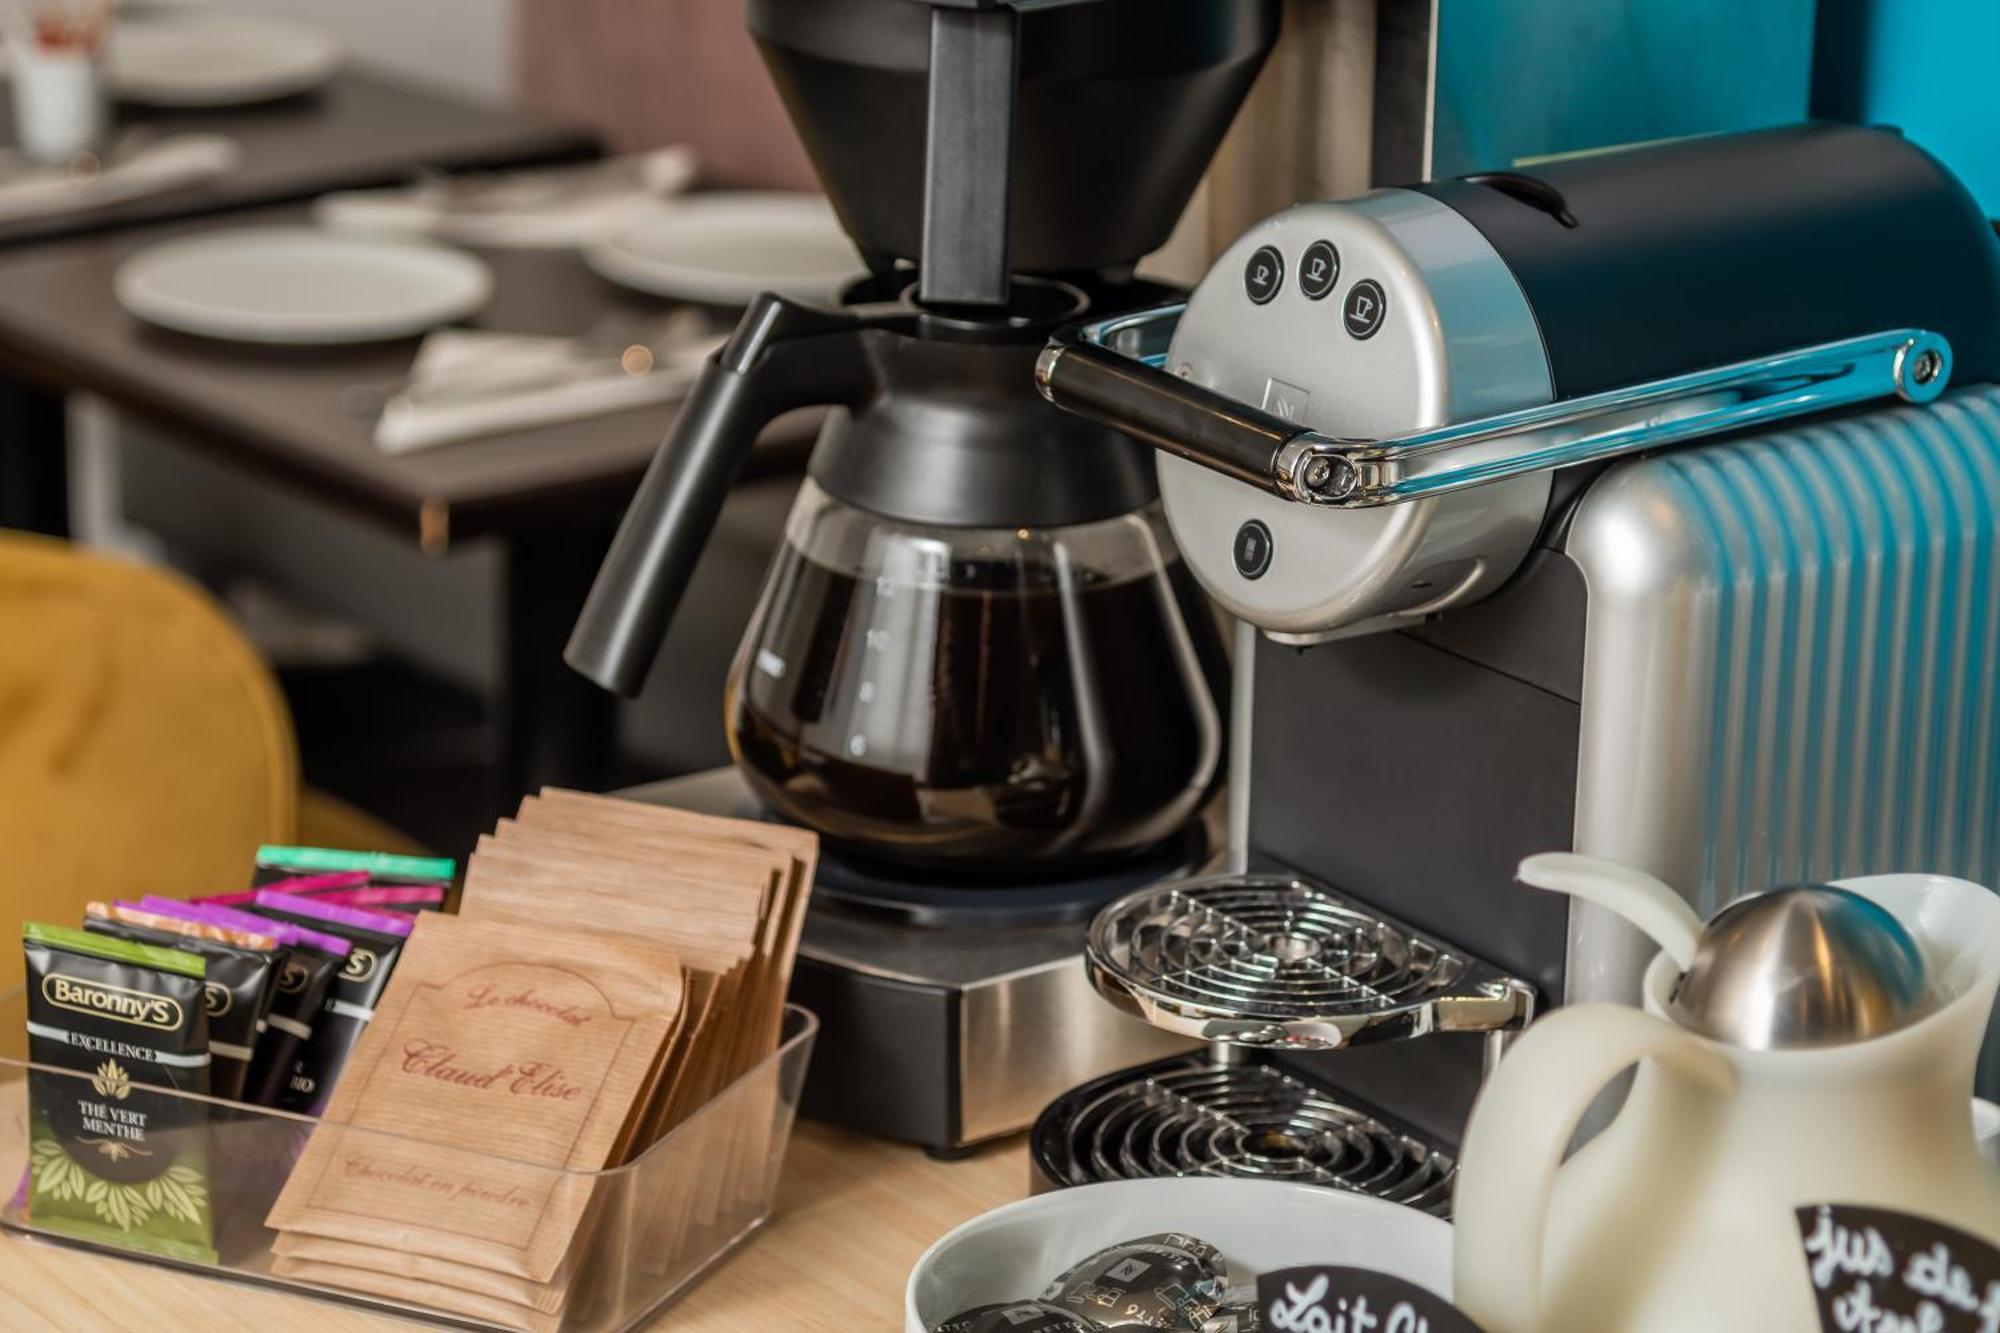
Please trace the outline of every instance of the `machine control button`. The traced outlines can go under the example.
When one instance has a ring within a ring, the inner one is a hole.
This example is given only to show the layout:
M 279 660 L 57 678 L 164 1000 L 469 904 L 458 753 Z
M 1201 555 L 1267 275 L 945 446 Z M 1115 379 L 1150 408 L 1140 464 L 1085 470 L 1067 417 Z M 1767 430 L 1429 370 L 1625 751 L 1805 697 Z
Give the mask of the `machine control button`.
M 1301 258 L 1299 281 L 1300 290 L 1310 300 L 1321 300 L 1333 290 L 1339 275 L 1340 261 L 1337 249 L 1331 242 L 1322 239 L 1314 242 L 1305 250 Z
M 1244 278 L 1246 292 L 1252 302 L 1261 305 L 1271 301 L 1281 288 L 1284 275 L 1284 259 L 1279 250 L 1269 245 L 1258 248 L 1251 256 L 1246 267 Z
M 1386 298 L 1380 283 L 1365 278 L 1350 289 L 1344 303 L 1343 320 L 1347 332 L 1356 339 L 1368 339 L 1379 329 L 1386 313 Z
M 1265 524 L 1258 520 L 1253 519 L 1245 522 L 1238 530 L 1233 543 L 1233 558 L 1236 569 L 1245 579 L 1254 580 L 1262 576 L 1270 567 L 1273 556 L 1273 541 L 1271 532 Z

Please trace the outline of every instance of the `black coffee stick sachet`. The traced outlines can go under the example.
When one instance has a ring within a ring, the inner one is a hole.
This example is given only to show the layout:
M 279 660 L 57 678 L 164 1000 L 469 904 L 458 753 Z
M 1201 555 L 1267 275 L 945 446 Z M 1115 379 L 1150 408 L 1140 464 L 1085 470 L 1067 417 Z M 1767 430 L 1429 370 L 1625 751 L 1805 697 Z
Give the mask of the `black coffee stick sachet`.
M 197 905 L 149 895 L 139 905 L 144 909 L 192 921 L 213 923 L 275 937 L 283 943 L 286 955 L 280 961 L 247 1080 L 244 1100 L 258 1105 L 277 1106 L 304 1047 L 312 1040 L 336 973 L 347 964 L 351 945 L 346 939 L 269 917 L 207 904 Z
M 281 953 L 276 939 L 215 924 L 185 921 L 124 903 L 110 904 L 88 903 L 83 925 L 86 931 L 160 948 L 178 949 L 201 956 L 205 964 L 204 998 L 212 1060 L 209 1073 L 209 1095 L 230 1100 L 242 1100 Z
M 335 974 L 311 1040 L 305 1043 L 276 1104 L 283 1109 L 320 1115 L 357 1040 L 370 1020 L 413 926 L 412 917 L 345 907 L 264 889 L 257 894 L 254 913 L 346 938 L 350 945 L 345 965 Z
M 214 1228 L 207 1171 L 208 1102 L 147 1089 L 206 1095 L 210 1060 L 204 996 L 205 962 L 197 955 L 30 921 L 23 926 L 30 1059 L 43 1067 L 29 1073 L 31 1145 L 26 1213 L 36 1229 L 201 1264 L 215 1262 Z

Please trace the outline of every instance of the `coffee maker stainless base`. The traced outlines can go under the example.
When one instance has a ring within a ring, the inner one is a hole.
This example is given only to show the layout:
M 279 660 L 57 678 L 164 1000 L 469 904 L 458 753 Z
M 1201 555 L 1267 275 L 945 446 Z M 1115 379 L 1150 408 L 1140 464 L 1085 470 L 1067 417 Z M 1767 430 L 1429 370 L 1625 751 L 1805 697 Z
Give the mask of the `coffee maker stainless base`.
M 1056 1096 L 1117 1069 L 1178 1054 L 1198 1044 L 1152 1028 L 1105 1005 L 1093 995 L 1082 960 L 1088 920 L 1023 925 L 967 924 L 924 925 L 817 897 L 808 913 L 790 996 L 819 1016 L 821 1030 L 801 1109 L 812 1119 L 922 1146 L 935 1155 L 954 1156 L 981 1142 L 1024 1130 Z M 754 816 L 757 804 L 734 768 L 714 770 L 635 789 L 631 798 L 710 813 Z

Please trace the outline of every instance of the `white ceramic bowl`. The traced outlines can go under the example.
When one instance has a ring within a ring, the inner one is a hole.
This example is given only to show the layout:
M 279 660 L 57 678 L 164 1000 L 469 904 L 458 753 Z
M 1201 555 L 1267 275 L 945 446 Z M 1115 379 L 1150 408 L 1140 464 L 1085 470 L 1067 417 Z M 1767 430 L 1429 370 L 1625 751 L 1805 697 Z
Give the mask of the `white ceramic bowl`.
M 905 1290 L 906 1333 L 928 1333 L 934 1325 L 971 1307 L 1036 1296 L 1047 1282 L 1078 1261 L 1107 1246 L 1163 1232 L 1184 1231 L 1219 1246 L 1237 1282 L 1277 1268 L 1316 1263 L 1362 1266 L 1398 1276 L 1448 1298 L 1450 1291 L 1452 1229 L 1447 1222 L 1399 1205 L 1321 1187 L 1265 1181 L 1188 1178 L 1114 1182 L 1059 1190 L 995 1209 L 947 1233 L 918 1260 Z

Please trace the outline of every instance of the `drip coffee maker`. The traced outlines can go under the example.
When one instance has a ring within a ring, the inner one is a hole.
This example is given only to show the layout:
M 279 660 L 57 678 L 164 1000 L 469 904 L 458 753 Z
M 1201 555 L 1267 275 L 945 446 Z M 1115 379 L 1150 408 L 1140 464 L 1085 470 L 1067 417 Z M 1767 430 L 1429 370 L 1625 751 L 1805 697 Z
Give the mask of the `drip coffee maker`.
M 727 724 L 741 782 L 713 784 L 709 802 L 744 803 L 820 831 L 828 848 L 794 993 L 823 1018 L 821 1068 L 839 1071 L 807 1093 L 807 1112 L 947 1150 L 1023 1126 L 1055 1091 L 1161 1046 L 1161 1037 L 1092 1003 L 1076 961 L 1084 921 L 1099 904 L 1200 858 L 1199 815 L 1221 776 L 1223 654 L 1216 627 L 1163 522 L 1150 450 L 1114 430 L 1054 409 L 1035 392 L 1034 360 L 1054 329 L 1170 296 L 1132 273 L 1137 260 L 1163 244 L 1277 35 L 1278 0 L 750 0 L 747 21 L 836 211 L 868 268 L 833 310 L 762 296 L 703 374 L 636 495 L 571 639 L 567 660 L 607 689 L 639 688 L 735 473 L 763 425 L 795 407 L 833 406 L 726 691 Z

